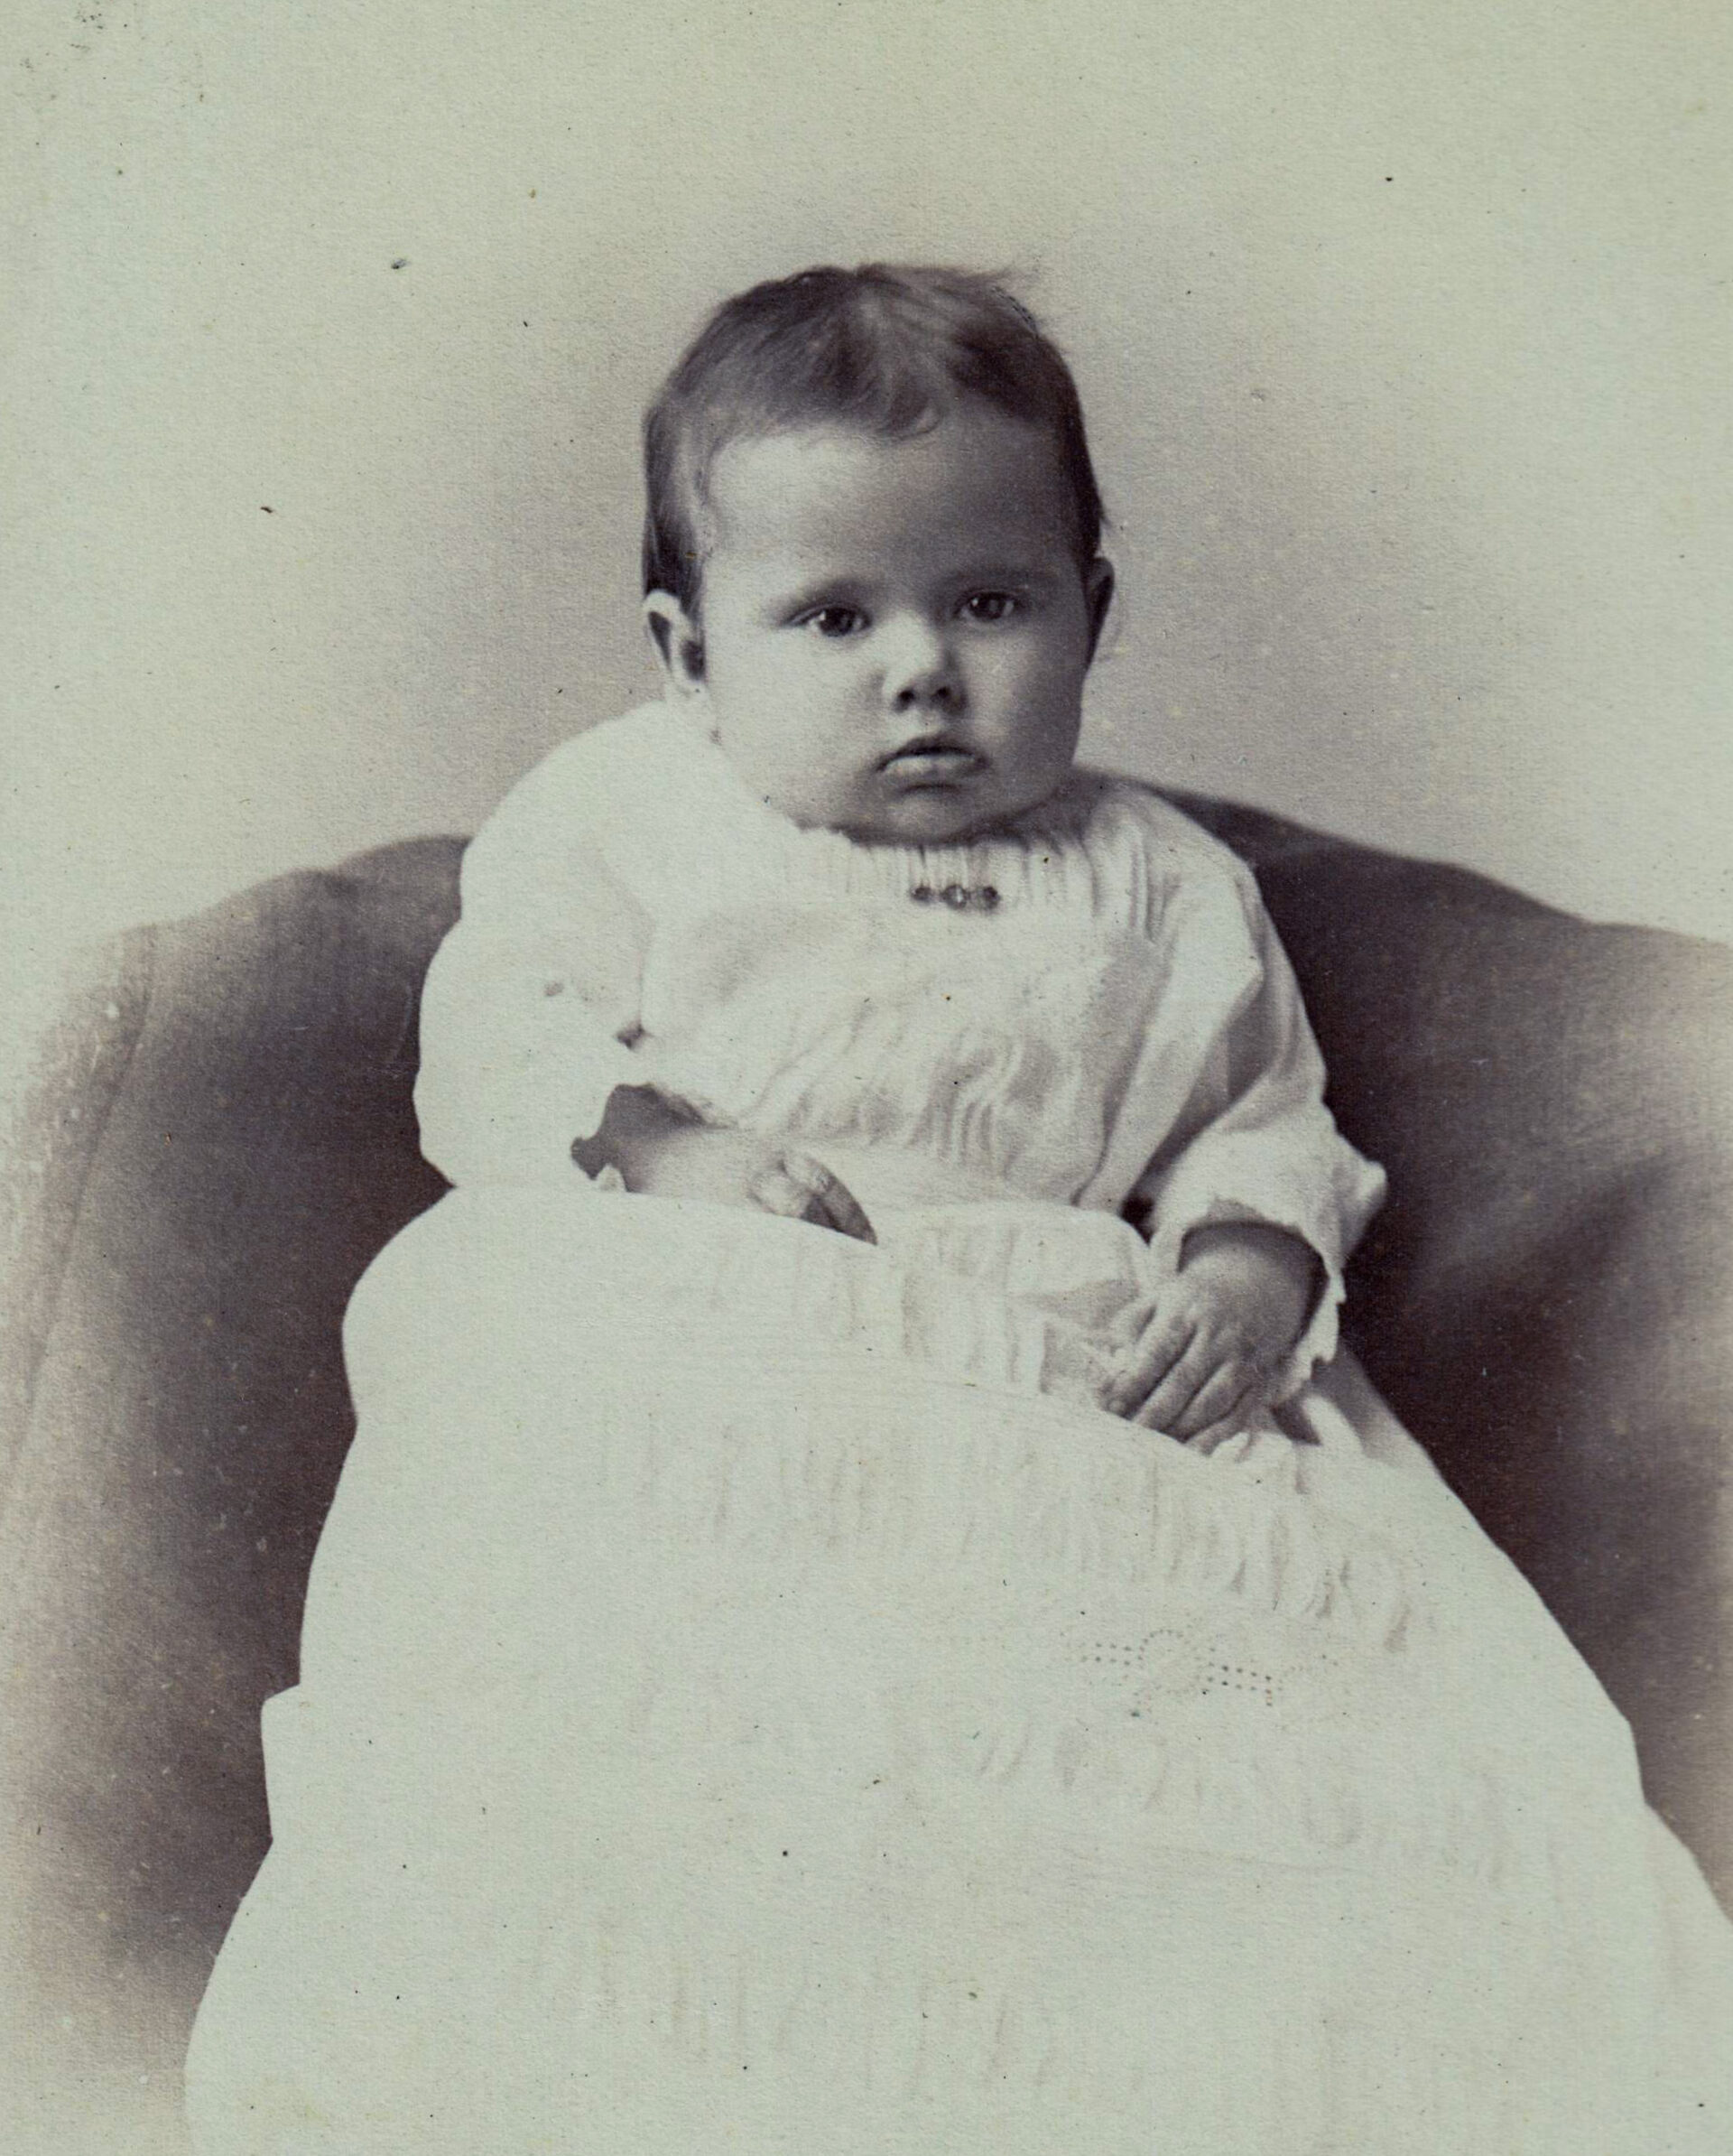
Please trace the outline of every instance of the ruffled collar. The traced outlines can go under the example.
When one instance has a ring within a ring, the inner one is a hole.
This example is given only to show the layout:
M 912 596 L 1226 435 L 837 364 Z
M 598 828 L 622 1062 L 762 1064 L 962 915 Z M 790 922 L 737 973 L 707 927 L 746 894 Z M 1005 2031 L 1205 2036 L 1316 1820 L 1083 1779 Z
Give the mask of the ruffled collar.
M 973 890 L 989 885 L 1007 901 L 1049 888 L 1084 864 L 1083 837 L 1118 781 L 1090 768 L 1075 766 L 1056 793 L 1003 827 L 965 841 L 928 844 L 862 838 L 840 831 L 797 824 L 755 793 L 690 713 L 678 705 L 657 706 L 680 759 L 698 778 L 720 825 L 737 831 L 761 869 L 775 862 L 788 878 L 855 896 L 910 896 L 922 886 L 941 891 L 953 884 Z

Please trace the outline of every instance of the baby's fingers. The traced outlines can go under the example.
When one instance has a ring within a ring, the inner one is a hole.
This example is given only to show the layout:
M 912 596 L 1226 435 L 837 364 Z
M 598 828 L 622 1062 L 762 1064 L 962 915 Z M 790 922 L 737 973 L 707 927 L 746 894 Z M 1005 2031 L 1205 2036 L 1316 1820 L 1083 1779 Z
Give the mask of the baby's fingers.
M 785 1162 L 778 1160 L 759 1168 L 750 1178 L 746 1189 L 754 1205 L 780 1218 L 804 1219 L 816 1202 L 810 1189 L 791 1173 Z
M 819 1160 L 802 1152 L 790 1152 L 754 1188 L 755 1198 L 763 1188 L 781 1194 L 784 1202 L 767 1204 L 768 1210 L 811 1222 L 870 1243 L 877 1240 L 866 1213 L 843 1183 Z
M 1262 1377 L 1253 1366 L 1237 1360 L 1221 1365 L 1210 1375 L 1172 1424 L 1161 1426 L 1178 1439 L 1188 1441 L 1209 1433 L 1225 1435 L 1247 1421 L 1261 1395 Z
M 1160 1295 L 1154 1292 L 1146 1292 L 1121 1307 L 1109 1323 L 1107 1337 L 1120 1352 L 1120 1360 L 1125 1360 L 1160 1305 Z
M 847 1186 L 827 1174 L 828 1187 L 815 1194 L 820 1224 L 828 1225 L 843 1234 L 868 1243 L 876 1243 L 876 1233 L 866 1213 Z
M 1222 1363 L 1220 1349 L 1202 1331 L 1192 1334 L 1184 1352 L 1150 1393 L 1135 1419 L 1143 1426 L 1154 1428 L 1178 1438 L 1187 1436 L 1214 1418 L 1213 1415 L 1197 1416 L 1198 1405 L 1230 1407 L 1237 1389 L 1223 1383 L 1226 1373 L 1235 1366 Z
M 1195 1321 L 1187 1311 L 1174 1310 L 1163 1316 L 1158 1310 L 1152 1314 L 1148 1326 L 1135 1344 L 1121 1353 L 1118 1371 L 1107 1389 L 1104 1403 L 1109 1412 L 1127 1416 L 1145 1403 L 1152 1389 L 1168 1380 L 1186 1353 L 1194 1334 Z

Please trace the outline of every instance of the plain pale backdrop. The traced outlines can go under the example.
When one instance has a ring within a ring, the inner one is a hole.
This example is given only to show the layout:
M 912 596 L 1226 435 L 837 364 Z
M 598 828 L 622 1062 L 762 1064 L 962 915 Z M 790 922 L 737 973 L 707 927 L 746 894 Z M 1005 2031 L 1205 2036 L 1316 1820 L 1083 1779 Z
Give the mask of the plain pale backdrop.
M 1265 804 L 1352 835 L 1479 867 L 1569 907 L 1733 937 L 1733 14 L 1717 0 L 753 0 L 219 5 L 209 0 L 14 0 L 5 13 L 5 477 L 3 814 L 8 1004 L 62 943 L 199 906 L 263 876 L 422 831 L 473 828 L 517 773 L 557 739 L 652 689 L 636 618 L 637 416 L 702 312 L 733 288 L 821 259 L 927 258 L 1014 268 L 1077 366 L 1114 524 L 1124 602 L 1093 684 L 1090 748 L 1117 767 Z

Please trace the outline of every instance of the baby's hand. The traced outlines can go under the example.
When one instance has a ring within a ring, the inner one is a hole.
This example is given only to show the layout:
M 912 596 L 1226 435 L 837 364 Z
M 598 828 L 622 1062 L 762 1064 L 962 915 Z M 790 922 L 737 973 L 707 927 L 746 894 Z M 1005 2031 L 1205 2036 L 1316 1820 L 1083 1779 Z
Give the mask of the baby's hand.
M 784 1141 L 746 1131 L 716 1129 L 692 1121 L 644 1089 L 616 1090 L 597 1138 L 573 1148 L 579 1166 L 593 1175 L 604 1165 L 615 1166 L 629 1192 L 705 1200 L 806 1221 L 870 1243 L 876 1240 L 869 1221 L 848 1188 L 815 1157 Z
M 634 1167 L 622 1170 L 629 1190 L 746 1207 L 811 1222 L 871 1243 L 876 1240 L 866 1216 L 845 1185 L 811 1155 L 784 1143 L 751 1133 L 687 1123 L 669 1132 L 638 1152 Z
M 1186 1240 L 1179 1271 L 1163 1287 L 1130 1306 L 1117 1327 L 1126 1341 L 1104 1402 L 1109 1411 L 1182 1440 L 1225 1437 L 1242 1428 L 1272 1400 L 1279 1374 L 1310 1314 L 1319 1284 L 1319 1260 L 1307 1244 L 1284 1231 L 1258 1223 L 1229 1223 L 1195 1231 Z

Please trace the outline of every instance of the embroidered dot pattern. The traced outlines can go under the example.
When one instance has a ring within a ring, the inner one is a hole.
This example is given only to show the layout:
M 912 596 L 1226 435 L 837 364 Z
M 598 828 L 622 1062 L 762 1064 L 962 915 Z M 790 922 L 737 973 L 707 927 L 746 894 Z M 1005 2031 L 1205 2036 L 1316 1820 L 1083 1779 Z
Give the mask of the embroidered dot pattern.
M 1137 1637 L 1079 1635 L 1076 1640 L 1077 1658 L 1089 1668 L 1122 1674 L 1135 1687 L 1128 1710 L 1133 1718 L 1142 1718 L 1153 1711 L 1155 1699 L 1196 1697 L 1222 1693 L 1243 1694 L 1274 1706 L 1279 1685 L 1278 1673 L 1266 1663 L 1220 1640 L 1175 1624 L 1155 1625 Z

